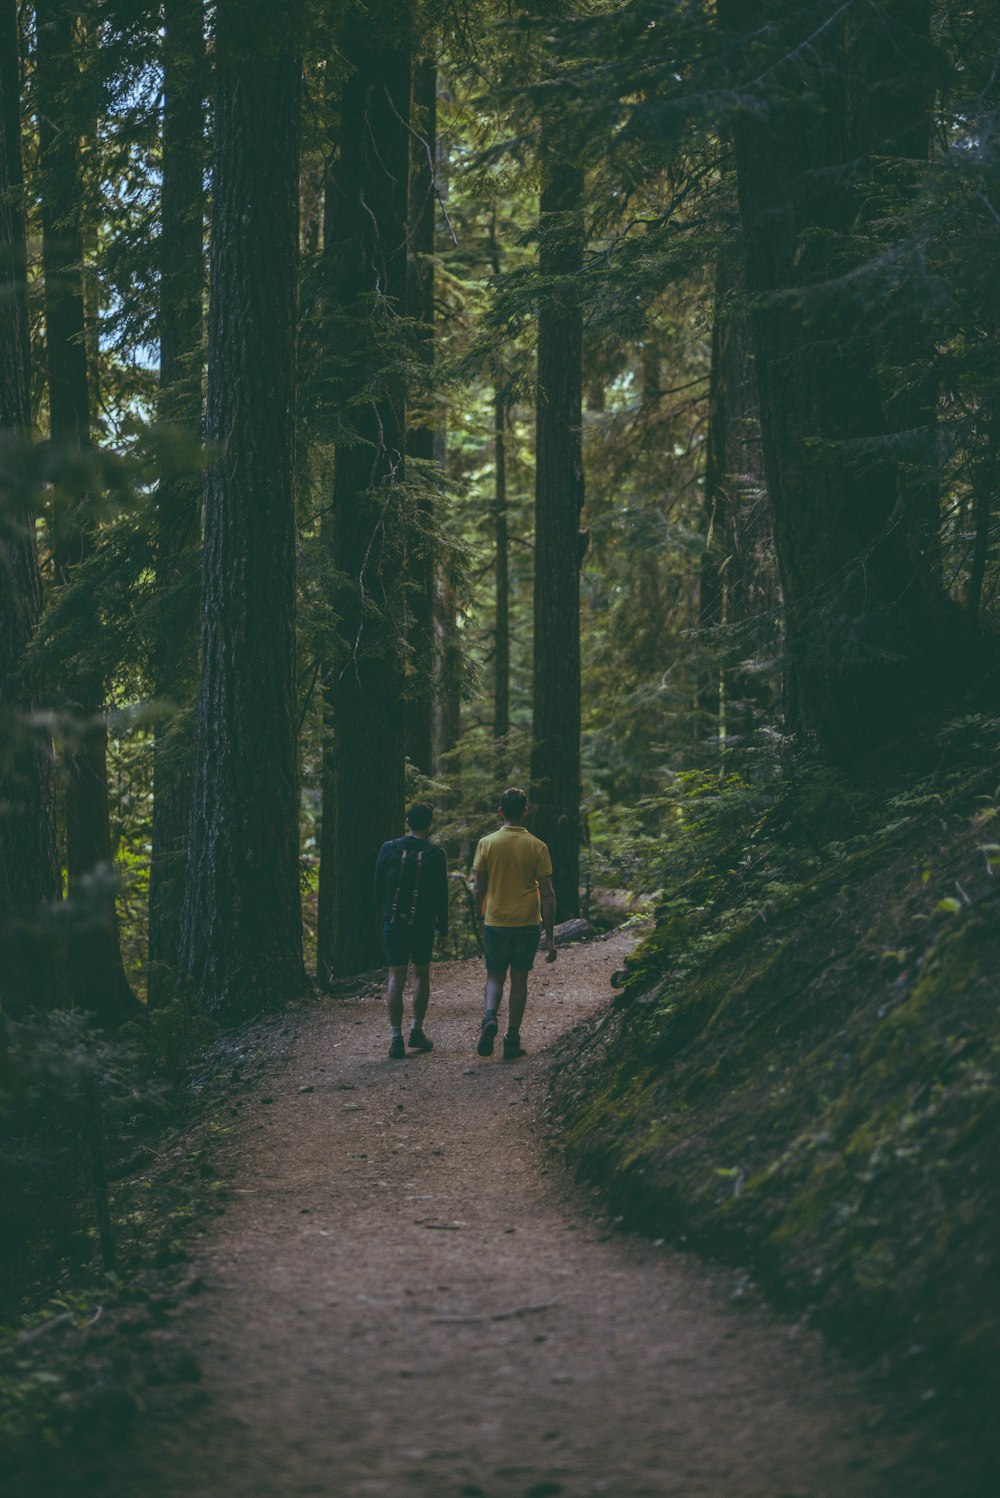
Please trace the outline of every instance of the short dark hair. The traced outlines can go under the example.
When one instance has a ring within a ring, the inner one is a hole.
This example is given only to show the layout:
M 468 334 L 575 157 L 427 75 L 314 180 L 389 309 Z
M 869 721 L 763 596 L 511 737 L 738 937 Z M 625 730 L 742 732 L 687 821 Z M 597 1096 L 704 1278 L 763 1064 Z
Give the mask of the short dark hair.
M 500 798 L 500 806 L 506 820 L 520 820 L 524 813 L 528 802 L 528 798 L 524 791 L 517 787 L 510 787 L 503 792 Z
M 426 831 L 433 821 L 434 810 L 429 804 L 417 802 L 410 807 L 406 814 L 406 820 L 411 829 L 415 832 L 421 832 Z

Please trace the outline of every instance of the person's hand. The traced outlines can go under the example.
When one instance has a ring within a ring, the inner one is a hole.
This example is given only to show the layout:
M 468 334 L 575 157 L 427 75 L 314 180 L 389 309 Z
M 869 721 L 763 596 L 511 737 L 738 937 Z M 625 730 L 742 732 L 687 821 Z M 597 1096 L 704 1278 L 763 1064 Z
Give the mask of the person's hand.
M 554 939 L 548 939 L 547 945 L 546 962 L 551 964 L 557 960 L 558 952 Z

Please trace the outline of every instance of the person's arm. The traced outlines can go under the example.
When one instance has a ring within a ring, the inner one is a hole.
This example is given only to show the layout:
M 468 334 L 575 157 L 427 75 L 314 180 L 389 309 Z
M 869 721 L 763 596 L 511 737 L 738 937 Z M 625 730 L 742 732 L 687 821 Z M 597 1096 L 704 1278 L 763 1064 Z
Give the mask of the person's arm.
M 474 898 L 480 926 L 484 923 L 488 882 L 488 874 L 485 867 L 481 867 L 474 870 Z
M 538 882 L 541 904 L 542 917 L 546 938 L 547 953 L 546 961 L 550 963 L 556 961 L 558 955 L 554 935 L 554 929 L 556 906 L 556 899 L 551 875 L 539 875 Z
M 387 862 L 386 851 L 390 844 L 386 843 L 381 847 L 377 860 L 375 874 L 375 885 L 374 889 L 376 908 L 384 907 Z
M 442 939 L 448 935 L 449 916 L 449 890 L 446 854 L 440 849 L 439 870 L 437 923 L 438 931 Z

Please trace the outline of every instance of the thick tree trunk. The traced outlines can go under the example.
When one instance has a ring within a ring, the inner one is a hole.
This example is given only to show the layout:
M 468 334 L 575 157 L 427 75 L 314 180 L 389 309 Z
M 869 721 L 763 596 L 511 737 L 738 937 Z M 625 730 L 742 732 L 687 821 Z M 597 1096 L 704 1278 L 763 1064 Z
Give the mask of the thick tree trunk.
M 861 207 L 867 233 L 877 242 L 888 223 L 890 236 L 925 181 L 931 144 L 935 76 L 938 64 L 932 41 L 931 0 L 883 0 L 854 8 L 848 39 L 849 116 L 853 156 L 865 167 Z M 938 407 L 938 370 L 933 329 L 915 304 L 912 272 L 905 263 L 882 284 L 878 317 L 878 353 L 887 429 L 906 438 L 897 472 L 900 504 L 906 509 L 910 558 L 917 581 L 932 605 L 944 590 L 941 536 L 941 457 L 937 435 Z
M 38 0 L 36 7 L 36 86 L 41 168 L 42 245 L 51 445 L 65 477 L 54 505 L 53 554 L 57 578 L 64 587 L 93 546 L 93 526 L 84 468 L 78 457 L 90 444 L 90 403 L 83 282 L 83 201 L 78 124 L 72 111 L 80 105 L 75 6 L 62 0 Z M 78 1006 L 94 1013 L 103 1026 L 113 1027 L 136 1012 L 137 1005 L 122 966 L 113 888 L 113 861 L 108 800 L 103 682 L 98 675 L 82 675 L 66 685 L 66 699 L 78 725 L 63 770 L 69 896 L 77 914 L 70 965 L 74 998 Z M 96 637 L 101 627 L 94 602 L 89 623 Z
M 747 285 L 750 294 L 765 467 L 784 593 L 788 657 L 806 725 L 815 728 L 827 752 L 845 762 L 863 755 L 900 731 L 930 662 L 933 642 L 924 596 L 913 575 L 906 516 L 897 505 L 897 467 L 882 439 L 887 431 L 873 355 L 866 331 L 866 309 L 850 278 L 860 252 L 851 240 L 854 207 L 846 77 L 846 15 L 786 2 L 778 7 L 725 0 L 719 18 L 735 30 L 764 26 L 778 63 L 765 71 L 757 50 L 748 66 L 749 90 L 752 105 L 736 121 L 735 142 Z
M 566 278 L 549 293 L 539 313 L 538 334 L 534 606 L 533 749 L 531 770 L 532 830 L 550 846 L 559 922 L 579 914 L 580 770 L 580 568 L 584 542 L 579 528 L 584 494 L 581 433 L 582 413 L 582 319 L 576 291 L 568 281 L 581 270 L 583 253 L 583 178 L 581 170 L 562 161 L 543 127 L 540 264 L 541 276 Z
M 60 973 L 46 916 L 61 894 L 55 830 L 55 794 L 51 741 L 28 723 L 32 705 L 19 680 L 24 654 L 36 630 L 42 599 L 33 509 L 16 498 L 17 475 L 30 437 L 30 361 L 26 248 L 20 132 L 19 56 L 16 0 L 0 0 L 0 463 L 9 480 L 0 484 L 0 985 L 0 1007 L 15 1014 L 32 1005 L 52 1007 L 61 999 Z
M 497 387 L 494 393 L 494 554 L 495 592 L 493 738 L 498 741 L 505 737 L 510 727 L 510 603 L 506 441 L 507 401 L 503 390 Z M 493 277 L 499 277 L 501 270 L 500 246 L 497 235 L 496 213 L 494 209 L 490 228 L 489 252 Z
M 328 186 L 325 237 L 326 287 L 330 310 L 334 384 L 356 437 L 338 442 L 328 532 L 332 561 L 341 580 L 332 602 L 343 629 L 343 650 L 328 674 L 318 921 L 318 976 L 322 982 L 379 965 L 382 948 L 370 889 L 377 850 L 401 826 L 404 797 L 404 713 L 399 601 L 405 553 L 402 507 L 405 441 L 404 384 L 393 353 L 406 296 L 411 7 L 407 0 L 379 8 L 378 17 L 350 13 L 341 48 L 351 72 L 341 97 L 340 153 Z M 370 393 L 363 403 L 347 407 L 363 390 Z
M 495 479 L 494 503 L 495 589 L 494 668 L 494 694 L 493 735 L 496 740 L 502 740 L 510 729 L 510 620 L 509 547 L 506 484 L 506 403 L 502 392 L 496 391 L 494 398 L 494 457 Z
M 156 698 L 174 713 L 188 706 L 197 688 L 199 532 L 202 487 L 198 471 L 198 452 L 202 437 L 202 298 L 203 294 L 205 42 L 203 0 L 164 0 L 162 167 L 160 260 L 160 422 L 171 431 L 178 448 L 178 470 L 160 480 L 156 501 L 156 564 L 157 610 L 154 669 Z M 191 719 L 186 715 L 156 727 L 149 904 L 149 1002 L 154 1005 L 169 989 L 170 975 L 177 965 L 194 746 Z
M 216 85 L 206 430 L 212 457 L 205 482 L 201 668 L 187 884 L 182 915 L 181 964 L 209 1010 L 230 1022 L 278 1003 L 303 988 L 299 876 L 295 660 L 294 416 L 297 272 L 299 248 L 300 43 L 301 7 L 267 0 L 221 0 L 216 9 Z
M 436 114 L 437 69 L 433 59 L 415 61 L 412 80 L 413 132 L 410 143 L 409 216 L 410 257 L 408 267 L 407 314 L 419 322 L 417 352 L 426 382 L 414 417 L 408 413 L 406 448 L 408 456 L 430 465 L 435 456 L 435 424 L 431 396 L 435 353 L 434 296 Z M 435 589 L 434 507 L 427 475 L 416 475 L 427 486 L 418 499 L 418 532 L 410 538 L 407 550 L 408 642 L 411 676 L 406 703 L 406 756 L 425 776 L 433 774 L 433 743 L 435 659 L 434 601 Z

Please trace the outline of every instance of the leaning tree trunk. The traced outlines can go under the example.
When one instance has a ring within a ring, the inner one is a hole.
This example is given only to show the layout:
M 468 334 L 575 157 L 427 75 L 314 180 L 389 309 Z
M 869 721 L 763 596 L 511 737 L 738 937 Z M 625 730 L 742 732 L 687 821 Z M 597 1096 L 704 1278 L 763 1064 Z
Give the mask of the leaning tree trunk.
M 538 321 L 534 608 L 533 747 L 531 770 L 532 831 L 550 846 L 559 922 L 579 914 L 580 774 L 580 566 L 585 542 L 579 529 L 584 493 L 582 454 L 582 320 L 577 291 L 570 280 L 583 268 L 583 172 L 562 161 L 543 127 L 539 267 L 542 278 L 559 278 L 547 292 Z
M 0 467 L 5 472 L 0 484 L 0 1007 L 15 1014 L 34 1004 L 52 1008 L 61 997 L 58 967 L 45 917 L 61 894 L 55 830 L 55 795 L 51 741 L 28 723 L 33 705 L 20 679 L 25 654 L 37 626 L 42 598 L 33 508 L 17 495 L 17 479 L 30 437 L 30 359 L 26 246 L 20 130 L 19 56 L 16 0 L 0 0 Z
M 417 354 L 424 383 L 414 415 L 407 413 L 406 454 L 427 467 L 416 470 L 418 526 L 407 547 L 408 647 L 411 677 L 405 708 L 406 756 L 425 776 L 433 774 L 433 748 L 435 657 L 436 639 L 434 625 L 435 570 L 433 482 L 431 470 L 435 454 L 435 424 L 432 398 L 435 349 L 434 316 L 435 277 L 434 266 L 436 201 L 435 188 L 437 67 L 432 59 L 414 61 L 411 99 L 414 117 L 410 148 L 409 211 L 410 256 L 408 265 L 407 314 L 417 322 Z
M 153 784 L 152 843 L 149 897 L 149 1002 L 154 1005 L 168 990 L 178 957 L 186 840 L 190 813 L 193 737 L 186 709 L 197 690 L 198 599 L 198 549 L 201 497 L 198 456 L 202 437 L 202 298 L 203 294 L 205 42 L 203 0 L 164 0 L 162 166 L 160 258 L 160 420 L 177 444 L 177 468 L 161 479 L 156 498 L 156 613 L 153 662 L 155 696 L 173 715 L 172 721 L 157 724 Z
M 60 476 L 53 508 L 53 561 L 59 585 L 69 586 L 76 568 L 93 549 L 94 531 L 85 465 L 80 459 L 90 445 L 90 398 L 83 285 L 83 193 L 78 122 L 73 117 L 82 100 L 76 54 L 78 16 L 75 6 L 62 0 L 38 0 L 36 7 L 36 85 L 41 171 L 42 248 L 51 445 Z M 95 1014 L 102 1025 L 112 1028 L 136 1012 L 137 1005 L 122 964 L 112 881 L 113 861 L 107 781 L 107 737 L 104 716 L 105 683 L 97 673 L 82 672 L 65 685 L 65 696 L 76 722 L 63 767 L 68 893 L 76 915 L 70 966 L 74 998 L 79 1007 Z M 86 605 L 88 628 L 96 638 L 101 628 L 95 599 Z
M 405 436 L 403 380 L 397 350 L 406 298 L 410 6 L 405 0 L 380 8 L 377 19 L 351 12 L 341 47 L 350 71 L 341 100 L 339 156 L 327 188 L 324 282 L 330 314 L 332 382 L 354 433 L 337 443 L 332 504 L 327 527 L 330 554 L 339 579 L 332 603 L 342 625 L 342 650 L 328 671 L 317 945 L 320 982 L 372 968 L 383 960 L 372 898 L 372 872 L 380 844 L 399 831 L 404 803 L 404 717 L 398 600 L 405 552 L 403 493 Z
M 206 426 L 211 458 L 205 481 L 201 667 L 187 884 L 182 914 L 181 963 L 209 1011 L 232 1022 L 286 999 L 304 986 L 299 878 L 295 658 L 294 412 L 301 107 L 300 6 L 260 0 L 219 0 L 216 10 L 216 87 Z
M 735 143 L 747 286 L 751 302 L 764 460 L 784 594 L 787 650 L 804 717 L 830 755 L 847 763 L 893 738 L 911 713 L 922 679 L 929 674 L 936 642 L 923 592 L 914 580 L 905 512 L 897 506 L 897 472 L 889 444 L 864 303 L 851 277 L 863 252 L 852 238 L 855 208 L 846 83 L 846 14 L 820 7 L 728 0 L 719 7 L 720 20 L 735 31 L 756 28 L 774 49 L 775 68 L 764 67 L 758 46 L 747 65 L 746 106 L 735 122 Z

